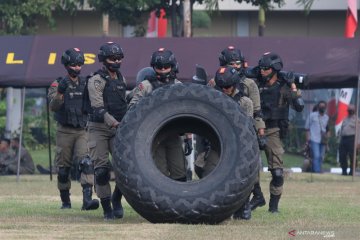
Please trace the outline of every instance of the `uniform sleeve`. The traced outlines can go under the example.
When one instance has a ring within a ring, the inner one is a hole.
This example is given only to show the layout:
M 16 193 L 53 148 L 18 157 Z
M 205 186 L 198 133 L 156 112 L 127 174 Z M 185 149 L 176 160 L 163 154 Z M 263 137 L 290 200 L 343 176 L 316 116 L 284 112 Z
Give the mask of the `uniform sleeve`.
M 51 111 L 58 111 L 62 106 L 64 102 L 64 99 L 62 94 L 58 93 L 58 82 L 56 79 L 50 86 L 48 93 L 49 106 Z
M 137 85 L 133 91 L 133 96 L 128 106 L 128 109 L 130 109 L 137 104 L 138 101 L 143 97 L 149 94 L 152 90 L 152 86 L 150 82 L 146 80 L 144 80 L 138 85 Z
M 98 75 L 94 75 L 93 77 L 89 78 L 88 83 L 88 88 L 90 103 L 92 108 L 104 108 L 103 96 L 103 92 L 106 84 L 105 80 L 104 80 Z
M 239 105 L 243 108 L 247 116 L 251 117 L 252 119 L 253 115 L 253 104 L 250 98 L 246 97 L 241 97 L 239 101 Z
M 88 80 L 88 87 L 90 103 L 92 108 L 96 111 L 100 111 L 100 109 L 104 109 L 104 107 L 103 94 L 106 83 L 106 81 L 100 77 L 101 76 L 97 74 L 92 77 Z M 112 127 L 114 123 L 118 122 L 117 121 L 112 115 L 107 112 L 105 112 L 104 117 L 104 122 L 108 127 Z
M 259 90 L 257 85 L 254 80 L 246 78 L 244 82 L 245 82 L 245 92 L 251 100 L 253 105 L 253 115 L 254 117 L 256 130 L 263 128 L 265 128 L 265 124 L 261 116 L 262 116 L 261 111 L 261 103 Z

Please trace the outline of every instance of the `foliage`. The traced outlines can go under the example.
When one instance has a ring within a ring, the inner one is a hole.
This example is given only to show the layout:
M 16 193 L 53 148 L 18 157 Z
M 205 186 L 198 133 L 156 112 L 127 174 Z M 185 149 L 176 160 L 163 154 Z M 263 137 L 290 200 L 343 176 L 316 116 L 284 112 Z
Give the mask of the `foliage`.
M 144 26 L 151 11 L 156 10 L 158 18 L 160 14 L 160 9 L 164 9 L 166 13 L 166 17 L 171 20 L 172 30 L 172 34 L 174 37 L 183 36 L 183 24 L 184 12 L 183 6 L 184 0 L 177 1 L 175 0 L 125 0 L 121 1 L 113 0 L 89 0 L 88 3 L 97 11 L 108 14 L 111 19 L 116 19 L 121 25 L 130 25 L 135 26 L 135 31 L 137 36 L 141 36 L 144 32 L 145 27 Z M 245 2 L 257 6 L 261 6 L 266 10 L 273 8 L 273 3 L 281 7 L 285 0 L 233 0 L 239 3 Z M 211 10 L 218 10 L 219 0 L 191 0 L 191 10 L 195 2 L 196 3 L 206 5 L 206 9 Z M 209 24 L 202 13 L 202 24 Z M 191 19 L 199 20 L 199 16 L 193 15 Z M 80 3 L 84 1 L 79 0 Z
M 297 0 L 297 2 L 296 3 L 300 5 L 303 5 L 304 7 L 305 13 L 308 14 L 310 13 L 310 8 L 311 10 L 312 5 L 314 2 L 314 0 Z
M 35 103 L 35 99 L 31 98 L 25 100 L 25 111 L 23 123 L 23 134 L 24 142 L 25 146 L 31 149 L 40 149 L 47 148 L 48 130 L 46 104 L 43 104 L 38 114 L 34 114 L 32 109 L 33 109 Z M 51 142 L 55 141 L 56 130 L 56 126 L 55 122 L 51 116 L 50 121 L 50 136 Z
M 54 11 L 66 11 L 72 14 L 76 12 L 78 0 L 2 0 L 0 3 L 0 35 L 24 35 L 35 34 L 37 30 L 37 18 L 44 18 L 48 23 L 50 27 L 55 27 L 55 21 L 53 15 Z
M 206 11 L 194 11 L 192 17 L 192 27 L 195 28 L 209 28 L 211 24 L 211 20 L 209 16 Z

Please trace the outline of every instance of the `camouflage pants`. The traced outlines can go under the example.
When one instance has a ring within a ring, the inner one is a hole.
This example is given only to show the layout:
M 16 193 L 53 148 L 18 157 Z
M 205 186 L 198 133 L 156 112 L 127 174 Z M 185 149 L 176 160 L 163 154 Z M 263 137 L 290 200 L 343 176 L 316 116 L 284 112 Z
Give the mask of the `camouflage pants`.
M 56 137 L 56 152 L 55 159 L 57 167 L 63 167 L 70 168 L 74 165 L 74 161 L 79 161 L 85 157 L 88 153 L 87 146 L 87 138 L 85 129 L 80 129 L 62 126 L 63 125 L 58 124 L 57 128 Z M 81 173 L 80 177 L 80 181 L 82 185 L 86 184 L 93 185 L 94 181 L 94 175 Z M 58 190 L 69 190 L 71 187 L 71 185 L 70 174 L 67 183 L 60 183 L 58 180 Z

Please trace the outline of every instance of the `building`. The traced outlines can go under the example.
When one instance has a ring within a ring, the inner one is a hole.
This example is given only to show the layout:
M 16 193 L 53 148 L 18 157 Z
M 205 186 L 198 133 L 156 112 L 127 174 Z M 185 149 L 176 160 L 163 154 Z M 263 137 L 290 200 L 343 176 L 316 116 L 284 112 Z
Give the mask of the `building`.
M 264 36 L 285 36 L 294 37 L 299 36 L 320 37 L 336 37 L 343 36 L 347 4 L 347 0 L 315 0 L 310 13 L 306 16 L 303 6 L 296 4 L 297 0 L 285 0 L 285 5 L 280 8 L 276 6 L 271 10 L 266 13 L 266 27 Z M 219 12 L 214 12 L 211 16 L 211 25 L 207 28 L 195 28 L 193 31 L 193 37 L 201 37 L 252 36 L 258 36 L 258 7 L 245 3 L 240 4 L 234 0 L 224 0 L 219 2 Z M 84 36 L 103 36 L 103 16 L 99 13 L 92 10 L 86 5 L 74 16 L 64 14 L 55 16 L 57 27 L 53 30 L 48 27 L 46 22 L 40 20 L 40 26 L 38 34 L 43 35 Z M 132 35 L 132 28 L 122 26 L 115 21 L 109 20 L 109 36 L 117 36 L 124 37 Z M 194 5 L 194 11 L 205 11 L 205 5 Z M 360 6 L 360 0 L 358 0 L 358 6 Z M 170 32 L 170 23 L 168 28 Z

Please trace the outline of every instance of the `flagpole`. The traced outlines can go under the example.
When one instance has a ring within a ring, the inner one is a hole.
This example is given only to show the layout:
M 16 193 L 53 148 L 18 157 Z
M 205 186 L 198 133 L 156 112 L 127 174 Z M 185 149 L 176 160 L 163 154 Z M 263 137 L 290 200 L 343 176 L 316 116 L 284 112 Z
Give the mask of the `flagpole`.
M 352 181 L 354 181 L 356 169 L 357 157 L 357 144 L 359 136 L 358 135 L 359 123 L 358 119 L 359 113 L 359 101 L 360 77 L 360 72 L 359 70 L 358 77 L 357 95 L 356 102 L 356 115 L 355 130 L 355 134 L 354 149 L 352 163 L 352 170 L 353 168 L 352 175 Z M 360 63 L 358 65 L 360 68 Z

